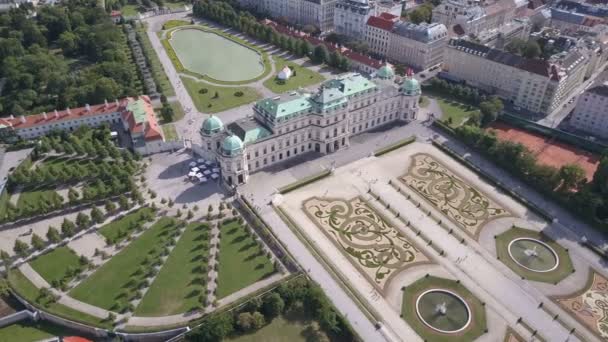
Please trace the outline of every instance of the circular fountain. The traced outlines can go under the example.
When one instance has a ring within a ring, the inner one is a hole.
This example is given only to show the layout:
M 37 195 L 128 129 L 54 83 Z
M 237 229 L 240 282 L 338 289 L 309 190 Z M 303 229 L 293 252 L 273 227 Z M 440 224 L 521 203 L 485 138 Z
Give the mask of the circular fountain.
M 471 321 L 471 312 L 469 307 L 465 300 L 456 294 L 450 291 L 442 289 L 432 289 L 424 292 L 420 295 L 416 301 L 416 311 L 418 316 L 426 326 L 436 331 L 443 333 L 457 333 L 467 328 Z
M 531 238 L 518 238 L 511 241 L 508 246 L 508 252 L 511 258 L 520 266 L 528 270 L 536 272 L 549 272 L 555 270 L 559 265 L 559 257 L 552 247 L 545 243 L 539 240 Z

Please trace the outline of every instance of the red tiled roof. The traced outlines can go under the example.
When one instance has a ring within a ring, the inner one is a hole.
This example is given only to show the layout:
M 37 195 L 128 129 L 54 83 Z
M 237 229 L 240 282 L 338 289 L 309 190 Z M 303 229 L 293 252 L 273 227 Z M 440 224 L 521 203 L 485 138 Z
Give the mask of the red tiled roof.
M 461 36 L 465 34 L 465 32 L 461 25 L 459 24 L 457 24 L 453 26 L 453 31 L 456 35 Z
M 50 112 L 46 113 L 46 119 L 44 118 L 45 114 L 37 114 L 20 117 L 16 117 L 12 118 L 8 117 L 0 118 L 0 123 L 7 126 L 11 126 L 16 129 L 21 129 L 58 122 L 73 120 L 88 116 L 95 116 L 120 112 L 126 103 L 127 99 L 118 100 L 118 105 L 114 102 L 108 102 L 108 104 L 103 104 L 91 105 L 87 111 L 86 106 L 72 109 L 68 109 L 55 112 Z
M 586 16 L 583 21 L 582 24 L 584 26 L 593 27 L 600 24 L 604 23 L 604 20 L 600 18 L 591 16 Z
M 387 12 L 384 12 L 379 15 L 380 18 L 393 21 L 399 18 L 398 16 L 392 14 Z
M 162 136 L 161 129 L 158 124 L 150 98 L 145 95 L 138 98 L 132 100 L 143 100 L 144 104 L 144 109 L 146 113 L 146 121 L 138 123 L 135 120 L 133 113 L 125 109 L 122 113 L 122 117 L 128 124 L 130 133 L 143 133 L 145 141 L 149 141 L 158 140 L 163 138 Z
M 110 14 L 111 17 L 114 17 L 121 16 L 121 11 L 116 10 L 112 10 Z
M 374 27 L 387 31 L 391 31 L 394 25 L 393 21 L 388 20 L 383 18 L 374 16 L 370 16 L 367 22 L 367 25 L 370 26 Z

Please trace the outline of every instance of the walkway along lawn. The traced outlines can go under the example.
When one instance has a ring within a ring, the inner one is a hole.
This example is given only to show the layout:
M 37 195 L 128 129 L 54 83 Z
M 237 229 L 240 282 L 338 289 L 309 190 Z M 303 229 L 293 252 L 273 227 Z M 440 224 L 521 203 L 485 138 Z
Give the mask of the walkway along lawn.
M 21 271 L 17 269 L 12 269 L 7 276 L 12 289 L 20 296 L 32 304 L 39 307 L 48 312 L 71 320 L 102 328 L 111 328 L 111 322 L 78 311 L 57 303 L 50 303 L 46 297 L 41 297 L 39 289 L 25 277 Z
M 263 83 L 266 88 L 278 94 L 297 89 L 301 87 L 307 87 L 321 82 L 326 79 L 321 74 L 292 62 L 287 61 L 281 57 L 274 56 L 276 73 L 274 77 L 270 78 Z M 286 66 L 290 66 L 295 73 L 288 81 L 279 81 L 276 76 Z
M 153 209 L 145 207 L 122 217 L 107 224 L 98 229 L 98 233 L 102 235 L 106 239 L 106 243 L 111 244 L 117 243 L 123 240 L 134 230 L 140 225 L 142 225 L 147 221 L 147 217 L 152 217 Z
M 138 306 L 135 315 L 140 316 L 167 316 L 186 312 L 202 307 L 202 302 L 200 296 L 205 294 L 204 285 L 206 281 L 207 263 L 209 255 L 209 225 L 205 223 L 191 223 L 187 227 L 177 244 L 166 261 L 149 289 Z
M 39 256 L 29 263 L 32 268 L 50 284 L 54 282 L 58 282 L 65 278 L 69 270 L 78 270 L 81 266 L 78 257 L 75 252 L 66 246 L 61 246 L 46 254 Z M 69 279 L 73 278 L 73 275 L 69 275 Z
M 218 279 L 217 298 L 222 298 L 248 286 L 274 273 L 274 267 L 270 260 L 259 245 L 238 221 L 234 220 L 221 225 L 221 230 Z
M 159 220 L 129 245 L 101 267 L 88 278 L 70 292 L 70 296 L 84 302 L 109 310 L 119 310 L 124 307 L 131 298 L 139 284 L 146 281 L 142 279 L 144 275 L 139 272 L 143 267 L 143 272 L 148 271 L 152 265 L 160 261 L 160 253 L 165 242 L 169 239 L 171 232 L 177 230 L 177 221 L 171 218 L 165 217 Z
M 256 101 L 261 97 L 254 88 L 248 87 L 221 87 L 194 80 L 188 77 L 181 77 L 182 82 L 192 99 L 198 111 L 206 113 L 215 113 L 220 112 Z M 242 92 L 242 96 L 236 96 L 238 92 Z

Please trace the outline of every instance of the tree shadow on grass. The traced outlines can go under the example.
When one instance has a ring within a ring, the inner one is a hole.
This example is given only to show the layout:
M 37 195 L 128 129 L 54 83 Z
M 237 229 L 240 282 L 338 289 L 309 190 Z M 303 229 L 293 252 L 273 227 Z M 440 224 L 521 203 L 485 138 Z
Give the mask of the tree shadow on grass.
M 200 274 L 204 273 L 204 270 L 202 266 L 199 265 L 192 268 L 192 273 L 195 274 Z
M 187 298 L 187 299 L 195 297 L 200 295 L 201 293 L 201 291 L 197 289 L 195 289 L 193 290 L 186 295 L 185 298 Z
M 199 254 L 195 256 L 189 261 L 191 262 L 195 262 L 199 261 L 203 259 L 203 255 L 201 254 Z
M 247 239 L 247 236 L 245 235 L 241 235 L 237 237 L 235 237 L 232 241 L 231 239 L 230 244 L 237 244 L 241 242 L 242 242 Z
M 241 247 L 241 248 L 237 251 L 242 252 L 246 251 L 257 246 L 257 244 L 253 242 L 252 243 L 246 244 Z
M 195 252 L 200 250 L 204 248 L 204 244 L 201 243 L 193 247 L 190 251 L 191 252 Z

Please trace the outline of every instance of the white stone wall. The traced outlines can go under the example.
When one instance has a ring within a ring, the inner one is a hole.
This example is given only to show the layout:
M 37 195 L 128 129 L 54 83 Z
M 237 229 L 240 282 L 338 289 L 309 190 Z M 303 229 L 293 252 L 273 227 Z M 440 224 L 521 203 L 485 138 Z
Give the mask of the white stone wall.
M 569 123 L 576 128 L 589 134 L 602 138 L 608 138 L 608 96 L 604 96 L 590 92 L 584 92 L 579 98 Z
M 106 123 L 115 123 L 122 119 L 119 112 L 92 116 L 84 116 L 81 118 L 56 122 L 52 122 L 34 127 L 24 128 L 16 128 L 15 133 L 23 139 L 31 139 L 43 136 L 55 130 L 67 131 L 71 131 L 75 130 L 79 127 L 85 125 L 91 127 L 96 127 Z M 51 112 L 47 114 L 49 118 L 55 115 Z

